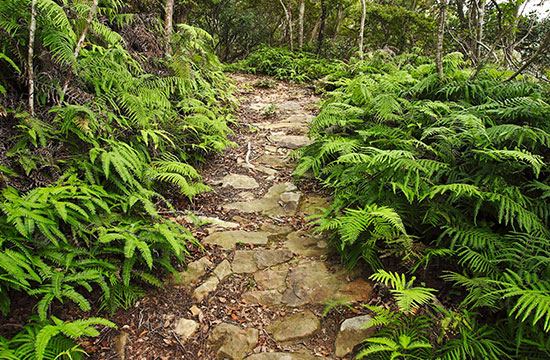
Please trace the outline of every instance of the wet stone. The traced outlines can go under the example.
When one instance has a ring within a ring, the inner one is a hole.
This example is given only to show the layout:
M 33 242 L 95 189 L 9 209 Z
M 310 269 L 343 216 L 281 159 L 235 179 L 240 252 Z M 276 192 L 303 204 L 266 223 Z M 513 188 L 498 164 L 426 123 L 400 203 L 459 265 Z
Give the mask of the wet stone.
M 301 194 L 293 183 L 288 182 L 286 183 L 280 183 L 272 186 L 263 198 L 249 201 L 238 202 L 226 205 L 222 208 L 226 211 L 233 210 L 237 210 L 248 213 L 259 212 L 271 216 L 290 216 L 294 215 Z M 286 194 L 283 197 L 288 200 L 285 204 L 281 199 L 282 194 Z
M 289 342 L 302 340 L 312 336 L 320 330 L 321 325 L 319 320 L 311 311 L 305 311 L 295 314 L 289 315 L 275 322 L 268 327 L 268 331 L 277 342 Z
M 307 136 L 297 135 L 289 135 L 283 134 L 285 135 L 272 135 L 270 138 L 271 141 L 275 143 L 280 147 L 290 149 L 297 149 L 311 144 L 313 142 Z

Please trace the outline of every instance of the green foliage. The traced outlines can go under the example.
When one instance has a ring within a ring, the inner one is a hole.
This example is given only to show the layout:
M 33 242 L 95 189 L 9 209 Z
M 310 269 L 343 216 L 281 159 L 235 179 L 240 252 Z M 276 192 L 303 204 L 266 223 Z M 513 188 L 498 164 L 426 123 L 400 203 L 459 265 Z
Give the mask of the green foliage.
M 8 149 L 0 167 L 0 310 L 7 315 L 10 310 L 10 297 L 24 295 L 36 300 L 37 320 L 25 325 L 24 330 L 11 339 L 0 339 L 0 357 L 22 359 L 80 359 L 86 354 L 72 341 L 82 336 L 98 336 L 95 325 L 112 326 L 110 322 L 96 318 L 66 322 L 57 319 L 51 311 L 55 303 L 74 303 L 82 312 L 105 310 L 112 314 L 118 307 L 129 308 L 143 293 L 144 285 L 163 286 L 163 277 L 169 273 L 177 274 L 174 266 L 185 261 L 189 243 L 199 245 L 189 231 L 171 218 L 160 216 L 174 210 L 172 203 L 208 191 L 195 167 L 207 153 L 228 147 L 228 111 L 232 106 L 231 87 L 211 46 L 212 38 L 203 30 L 183 24 L 173 33 L 171 56 L 157 58 L 148 54 L 139 54 L 128 48 L 118 26 L 131 20 L 131 15 L 121 13 L 121 1 L 100 2 L 97 15 L 93 17 L 84 45 L 75 58 L 75 46 L 89 15 L 91 2 L 38 0 L 35 48 L 36 118 L 18 109 L 0 109 L 4 137 L 1 149 Z M 25 98 L 27 80 L 20 70 L 26 68 L 30 1 L 8 0 L 0 3 L 0 94 L 12 100 Z M 64 78 L 69 82 L 66 91 L 62 91 Z
M 332 230 L 332 242 L 344 260 L 352 265 L 361 259 L 377 271 L 372 279 L 389 284 L 401 310 L 410 310 L 411 299 L 418 299 L 416 304 L 426 304 L 434 293 L 428 289 L 415 287 L 404 276 L 382 271 L 380 257 L 400 257 L 413 271 L 430 266 L 434 272 L 448 270 L 442 277 L 463 292 L 461 307 L 493 312 L 494 319 L 485 325 L 467 327 L 451 336 L 437 352 L 442 359 L 477 358 L 522 358 L 519 354 L 529 352 L 533 358 L 543 357 L 548 348 L 538 337 L 550 330 L 550 308 L 548 304 L 548 258 L 550 254 L 548 196 L 550 168 L 547 161 L 550 150 L 548 141 L 550 105 L 547 88 L 533 82 L 501 82 L 502 72 L 492 69 L 482 70 L 475 80 L 469 80 L 472 72 L 459 54 L 449 54 L 444 58 L 445 78 L 440 78 L 431 64 L 416 65 L 398 61 L 370 67 L 371 71 L 338 81 L 338 87 L 324 103 L 320 115 L 312 122 L 310 134 L 316 142 L 296 153 L 301 158 L 295 173 L 300 175 L 310 170 L 336 193 L 333 205 L 316 220 L 323 230 Z M 372 345 L 382 353 L 398 353 L 418 339 L 395 337 Z M 495 341 L 517 343 L 515 350 L 495 345 Z M 513 327 L 526 329 L 511 336 L 500 329 Z

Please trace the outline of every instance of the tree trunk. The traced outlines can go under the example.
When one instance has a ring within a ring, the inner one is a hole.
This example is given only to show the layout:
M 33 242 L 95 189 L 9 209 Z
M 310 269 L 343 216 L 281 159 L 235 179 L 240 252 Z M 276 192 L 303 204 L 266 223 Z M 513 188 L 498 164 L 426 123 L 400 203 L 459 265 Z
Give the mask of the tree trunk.
M 333 40 L 337 36 L 344 18 L 344 7 L 341 5 L 339 5 L 338 10 L 338 12 L 335 27 L 333 36 Z
M 31 117 L 35 117 L 34 104 L 34 73 L 33 64 L 34 48 L 34 44 L 36 28 L 36 0 L 31 0 L 31 15 L 29 33 L 28 58 L 28 82 L 29 92 L 28 96 L 29 110 Z
M 481 59 L 481 50 L 482 48 L 481 43 L 483 39 L 484 32 L 485 18 L 485 10 L 486 4 L 485 0 L 479 0 L 479 4 L 477 7 L 478 16 L 477 17 L 476 46 L 475 45 L 476 52 L 476 59 Z
M 538 56 L 550 46 L 550 30 L 546 33 L 545 37 L 534 54 L 512 75 L 507 79 L 506 80 L 506 81 L 510 81 L 514 79 L 530 65 L 535 61 Z
M 364 34 L 366 15 L 366 0 L 361 0 L 362 12 L 360 27 L 359 40 L 359 55 L 361 60 L 365 59 L 364 58 L 364 48 L 363 50 L 364 42 Z
M 298 33 L 299 31 L 298 38 L 298 44 L 299 50 L 303 50 L 304 27 L 305 4 L 305 0 L 301 0 L 300 3 L 299 11 L 298 28 Z
M 279 0 L 283 8 L 287 22 L 288 28 L 288 38 L 289 42 L 290 50 L 293 51 L 293 28 L 291 11 L 290 7 L 285 6 L 283 0 Z
M 166 52 L 170 54 L 170 37 L 172 33 L 173 29 L 173 22 L 174 4 L 174 0 L 166 0 L 165 9 L 165 26 L 164 31 L 165 29 L 166 47 Z
M 311 33 L 310 36 L 309 43 L 313 42 L 314 39 L 316 34 L 317 34 L 321 21 L 321 17 L 320 15 L 315 23 Z
M 324 36 L 325 27 L 326 23 L 326 5 L 325 0 L 321 0 L 321 20 L 318 39 L 317 56 L 320 56 L 322 48 Z
M 443 56 L 443 47 L 445 27 L 446 15 L 447 4 L 447 0 L 440 0 L 439 27 L 437 37 L 436 60 L 436 65 L 440 78 L 443 78 L 444 74 L 443 69 L 443 64 L 442 60 Z
M 87 20 L 80 37 L 77 42 L 74 52 L 74 60 L 76 61 L 82 47 L 82 45 L 86 37 L 89 28 L 94 17 L 96 13 L 99 0 L 93 0 L 93 2 L 89 12 Z M 69 83 L 73 73 L 73 69 L 72 67 L 64 83 L 62 90 L 61 98 L 62 99 L 68 88 Z

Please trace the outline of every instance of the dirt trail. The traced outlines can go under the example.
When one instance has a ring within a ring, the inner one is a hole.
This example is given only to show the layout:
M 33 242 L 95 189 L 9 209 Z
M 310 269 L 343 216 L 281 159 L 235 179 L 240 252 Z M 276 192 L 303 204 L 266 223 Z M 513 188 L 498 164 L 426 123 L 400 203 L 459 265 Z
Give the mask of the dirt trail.
M 352 359 L 351 349 L 367 335 L 369 330 L 359 329 L 368 319 L 359 304 L 369 300 L 372 288 L 360 273 L 347 273 L 333 255 L 329 254 L 326 237 L 315 235 L 305 219 L 329 204 L 330 198 L 322 195 L 318 184 L 311 180 L 292 181 L 293 163 L 289 156 L 292 150 L 309 143 L 306 126 L 314 117 L 319 98 L 309 90 L 264 78 L 247 75 L 233 75 L 241 100 L 233 140 L 238 144 L 212 160 L 203 172 L 204 181 L 216 191 L 197 198 L 192 206 L 196 218 L 181 215 L 178 221 L 190 223 L 197 220 L 206 224 L 200 226 L 197 235 L 206 249 L 204 253 L 196 252 L 193 260 L 181 274 L 181 283 L 169 278 L 167 290 L 153 292 L 139 301 L 134 308 L 114 316 L 120 330 L 103 334 L 92 348 L 94 359 L 247 359 L 254 360 L 338 358 Z M 339 308 L 322 317 L 327 301 L 351 300 L 357 310 Z

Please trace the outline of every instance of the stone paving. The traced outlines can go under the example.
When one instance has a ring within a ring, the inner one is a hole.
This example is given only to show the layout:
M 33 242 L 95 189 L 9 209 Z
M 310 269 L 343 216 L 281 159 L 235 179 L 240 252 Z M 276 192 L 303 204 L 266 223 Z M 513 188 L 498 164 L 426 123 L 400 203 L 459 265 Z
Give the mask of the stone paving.
M 318 333 L 323 328 L 323 319 L 306 308 L 314 304 L 323 304 L 328 300 L 366 301 L 371 291 L 371 284 L 359 276 L 354 278 L 343 269 L 328 268 L 325 259 L 328 249 L 327 239 L 304 230 L 296 231 L 289 225 L 258 224 L 259 231 L 237 230 L 239 223 L 204 217 L 200 221 L 211 221 L 211 233 L 201 242 L 227 251 L 227 259 L 215 267 L 206 256 L 188 265 L 187 269 L 180 274 L 180 282 L 172 277 L 170 285 L 189 286 L 198 305 L 205 301 L 224 281 L 230 281 L 235 274 L 249 276 L 252 286 L 241 294 L 241 302 L 287 309 L 282 317 L 273 321 L 266 331 L 277 343 L 286 344 L 302 342 Z M 293 99 L 280 101 L 276 98 L 258 96 L 251 99 L 248 108 L 254 111 L 265 111 L 274 103 L 285 117 L 280 122 L 262 122 L 254 124 L 270 142 L 261 152 L 254 163 L 245 164 L 265 175 L 263 184 L 245 173 L 228 174 L 212 183 L 234 189 L 242 200 L 220 204 L 225 211 L 238 211 L 245 221 L 249 215 L 259 215 L 281 219 L 297 215 L 305 217 L 320 213 L 319 208 L 329 207 L 330 199 L 318 196 L 304 196 L 292 182 L 277 182 L 277 175 L 281 168 L 293 167 L 287 156 L 290 151 L 309 144 L 311 140 L 306 135 L 308 123 L 313 119 L 313 112 L 305 107 L 309 104 Z M 364 315 L 345 320 L 333 345 L 334 354 L 321 357 L 304 351 L 298 352 L 283 352 L 257 347 L 259 329 L 243 326 L 238 323 L 221 323 L 210 330 L 207 344 L 217 359 L 280 360 L 302 360 L 326 358 L 336 359 L 348 356 L 356 345 L 373 332 L 368 326 L 370 318 Z M 198 328 L 196 320 L 201 317 L 201 310 L 196 306 L 190 310 L 195 315 L 195 319 L 176 319 L 174 329 L 183 345 Z M 249 191 L 262 185 L 267 186 L 268 192 L 259 198 Z M 249 80 L 236 78 L 242 84 Z M 248 245 L 244 250 L 240 244 Z

